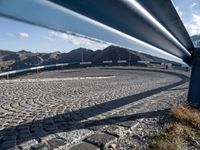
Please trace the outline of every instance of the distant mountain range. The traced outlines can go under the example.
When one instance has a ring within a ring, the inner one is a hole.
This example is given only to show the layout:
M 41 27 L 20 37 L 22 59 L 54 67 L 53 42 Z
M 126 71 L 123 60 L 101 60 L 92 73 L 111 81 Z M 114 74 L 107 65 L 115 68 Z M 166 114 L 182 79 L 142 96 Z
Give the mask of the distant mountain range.
M 195 35 L 191 37 L 191 38 L 193 42 L 194 46 L 200 48 L 200 35 Z
M 0 50 L 0 69 L 1 71 L 5 71 L 19 69 L 37 66 L 44 65 L 59 63 L 71 63 L 85 61 L 97 62 L 101 62 L 107 60 L 111 60 L 115 63 L 119 60 L 129 60 L 129 50 L 124 48 L 114 46 L 110 46 L 102 50 L 93 51 L 93 50 L 82 48 L 75 49 L 67 53 L 62 53 L 58 51 L 57 52 L 49 53 L 34 53 L 29 51 L 23 50 L 16 52 L 5 50 Z M 130 57 L 132 62 L 136 62 L 140 60 L 151 61 L 157 61 L 161 62 L 164 61 L 163 59 L 145 54 L 136 52 L 135 51 L 131 51 L 131 57 Z M 191 38 L 195 47 L 200 47 L 200 35 L 195 35 L 191 37 Z M 166 60 L 165 60 L 165 62 L 171 62 Z
M 119 60 L 129 60 L 129 52 L 127 49 L 119 47 L 114 46 L 110 46 L 102 50 L 93 51 L 89 49 L 81 48 L 76 49 L 71 51 L 67 53 L 56 52 L 50 53 L 33 53 L 29 51 L 23 50 L 17 52 L 2 50 L 0 50 L 0 64 L 1 70 L 5 71 L 19 69 L 31 67 L 36 66 L 52 64 L 57 63 L 69 63 L 85 61 L 98 62 L 106 61 L 107 60 L 111 60 L 115 63 Z M 131 57 L 130 56 L 131 61 L 135 62 L 139 60 L 154 61 L 163 61 L 163 59 L 144 54 L 132 51 L 130 55 Z

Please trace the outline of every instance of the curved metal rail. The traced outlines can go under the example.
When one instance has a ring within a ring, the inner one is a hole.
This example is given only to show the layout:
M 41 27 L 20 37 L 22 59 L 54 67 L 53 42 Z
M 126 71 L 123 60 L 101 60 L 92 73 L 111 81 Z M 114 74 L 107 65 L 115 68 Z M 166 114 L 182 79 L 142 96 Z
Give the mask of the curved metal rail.
M 190 53 L 193 49 L 193 45 L 190 38 L 181 21 L 173 5 L 170 0 L 115 0 L 102 0 L 98 1 L 90 0 L 70 0 L 66 1 L 60 0 L 50 0 L 60 5 L 86 16 L 120 31 L 126 34 L 141 40 L 165 51 L 178 57 L 183 59 L 187 63 L 189 60 L 191 55 Z
M 0 15 L 12 18 L 45 27 L 64 32 L 70 31 L 115 44 L 124 47 L 156 56 L 179 62 L 182 60 L 190 65 L 191 59 L 191 54 L 193 50 L 193 45 L 183 25 L 170 0 L 161 0 L 157 1 L 143 0 L 101 0 L 97 1 L 91 0 L 53 0 L 49 1 L 43 0 L 0 0 Z

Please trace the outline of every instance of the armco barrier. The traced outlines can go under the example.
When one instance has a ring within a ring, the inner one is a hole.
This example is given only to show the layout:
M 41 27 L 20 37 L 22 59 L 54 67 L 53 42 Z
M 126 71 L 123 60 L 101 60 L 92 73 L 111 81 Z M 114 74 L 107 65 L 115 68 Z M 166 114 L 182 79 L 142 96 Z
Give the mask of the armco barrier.
M 88 65 L 92 64 L 92 62 L 80 62 L 80 65 Z
M 22 69 L 16 70 L 0 73 L 0 77 L 7 77 L 8 79 L 9 75 L 15 74 L 22 73 L 23 73 L 36 70 L 36 71 L 47 68 L 60 67 L 69 66 L 73 67 L 77 67 L 83 65 L 89 65 L 94 64 L 92 65 L 98 64 L 98 63 L 92 62 L 77 62 L 73 63 L 67 63 L 57 64 L 53 64 L 41 66 L 34 67 Z M 137 61 L 137 63 L 142 64 L 159 64 L 167 67 L 165 68 L 167 69 L 173 67 L 177 67 L 187 70 L 185 71 L 190 71 L 191 69 L 191 68 L 185 65 L 181 64 L 177 64 L 167 63 L 152 61 Z M 101 66 L 105 64 L 112 64 L 113 62 L 112 60 L 108 60 L 108 61 L 99 62 L 99 63 L 98 67 L 99 66 Z M 123 63 L 127 63 L 127 60 L 117 60 L 117 62 L 118 64 Z
M 112 62 L 112 60 L 107 60 L 109 61 L 104 61 L 101 63 L 106 64 L 111 64 Z
M 8 78 L 9 75 L 14 74 L 26 72 L 33 71 L 34 70 L 38 70 L 48 68 L 62 66 L 67 66 L 70 64 L 68 63 L 64 63 L 62 64 L 55 64 L 40 66 L 34 67 L 22 69 L 10 71 L 6 72 L 0 73 L 0 77 L 2 77 L 6 76 Z
M 156 64 L 161 65 L 163 63 L 156 61 L 150 61 L 150 64 Z
M 137 63 L 145 64 L 149 64 L 151 62 L 147 61 L 145 61 L 139 60 L 141 61 L 137 61 Z
M 191 106 L 200 107 L 200 94 L 199 90 L 200 86 L 199 78 L 200 74 L 200 49 L 195 48 L 183 23 L 174 6 L 173 2 L 169 0 L 163 1 L 151 1 L 109 0 L 100 0 L 98 1 L 84 0 L 84 4 L 82 0 L 72 1 L 63 1 L 59 0 L 39 1 L 23 0 L 19 1 L 7 0 L 1 0 L 0 11 L 1 16 L 10 18 L 62 32 L 64 33 L 69 31 L 75 33 L 86 36 L 91 39 L 96 39 L 133 50 L 138 49 L 136 50 L 148 54 L 153 54 L 159 57 L 170 60 L 179 62 L 183 61 L 192 67 L 191 81 L 189 91 L 188 102 Z M 38 7 L 41 13 L 34 13 Z M 81 28 L 82 25 L 87 26 L 88 29 Z M 62 20 L 67 20 L 73 22 L 72 24 Z M 115 10 L 115 13 L 110 13 L 110 10 Z M 22 11 L 25 7 L 27 11 Z M 104 10 L 102 11 L 96 11 L 98 10 Z
M 118 60 L 117 63 L 127 63 L 127 60 Z

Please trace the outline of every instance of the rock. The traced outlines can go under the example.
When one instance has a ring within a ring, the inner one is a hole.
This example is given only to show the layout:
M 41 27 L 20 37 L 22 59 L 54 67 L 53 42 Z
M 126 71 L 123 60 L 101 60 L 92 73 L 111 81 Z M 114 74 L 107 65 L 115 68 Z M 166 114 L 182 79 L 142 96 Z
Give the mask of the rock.
M 75 130 L 67 132 L 62 132 L 55 134 L 58 136 L 64 139 L 65 139 L 66 146 L 67 145 L 69 145 L 78 143 L 79 140 L 83 139 L 88 136 L 92 134 L 93 132 L 93 131 L 86 129 L 78 129 L 80 130 Z
M 140 124 L 136 121 L 126 121 L 118 123 L 120 125 L 126 127 L 131 128 L 132 131 L 134 129 Z
M 92 144 L 96 145 L 101 148 L 103 148 L 107 147 L 113 142 L 117 140 L 117 138 L 111 135 L 101 133 L 98 133 L 94 134 L 90 136 L 83 141 L 88 142 Z
M 128 130 L 128 129 L 125 128 L 120 126 L 115 125 L 111 125 L 113 126 L 110 126 L 104 129 L 103 132 L 113 135 L 118 137 L 122 137 L 127 134 Z
M 93 145 L 89 143 L 83 142 L 79 144 L 74 146 L 75 147 L 70 148 L 70 150 L 101 150 L 99 148 L 94 145 Z
M 65 145 L 67 143 L 62 139 L 58 138 L 54 138 L 48 141 L 47 142 L 51 149 L 55 149 Z
M 112 144 L 107 148 L 110 148 L 112 150 L 116 150 L 117 145 L 113 143 L 114 144 Z

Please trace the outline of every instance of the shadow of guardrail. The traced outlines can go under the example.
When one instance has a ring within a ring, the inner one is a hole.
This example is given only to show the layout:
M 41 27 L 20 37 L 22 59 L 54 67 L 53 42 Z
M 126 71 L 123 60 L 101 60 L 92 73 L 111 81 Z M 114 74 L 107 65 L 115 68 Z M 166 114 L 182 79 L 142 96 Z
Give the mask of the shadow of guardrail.
M 107 112 L 137 101 L 161 92 L 175 87 L 183 84 L 189 80 L 189 77 L 180 73 L 164 71 L 155 70 L 151 69 L 152 70 L 142 69 L 130 69 L 137 71 L 148 71 L 158 73 L 164 73 L 175 76 L 179 77 L 181 80 L 174 83 L 168 85 L 150 90 L 144 92 L 129 96 L 117 99 L 85 108 L 70 112 L 68 112 L 51 117 L 46 118 L 42 120 L 35 120 L 29 123 L 26 123 L 6 128 L 0 131 L 1 138 L 0 139 L 0 146 L 4 142 L 8 141 L 12 141 L 12 135 L 17 135 L 17 142 L 12 142 L 4 149 L 8 149 L 27 141 L 34 139 L 39 139 L 48 135 L 57 133 L 62 132 L 67 132 L 72 131 L 78 129 L 88 128 L 93 126 L 102 125 L 107 125 L 114 124 L 125 121 L 129 120 L 133 120 L 141 118 L 147 118 L 156 116 L 160 115 L 169 110 L 156 110 L 151 112 L 147 112 L 125 116 L 117 116 L 95 121 L 87 121 L 87 119 L 94 116 Z M 27 129 L 27 126 L 30 134 L 24 136 L 21 131 Z M 121 68 L 103 68 L 106 69 L 114 69 L 116 70 Z M 80 122 L 84 120 L 86 121 Z M 45 130 L 45 132 L 41 131 Z

